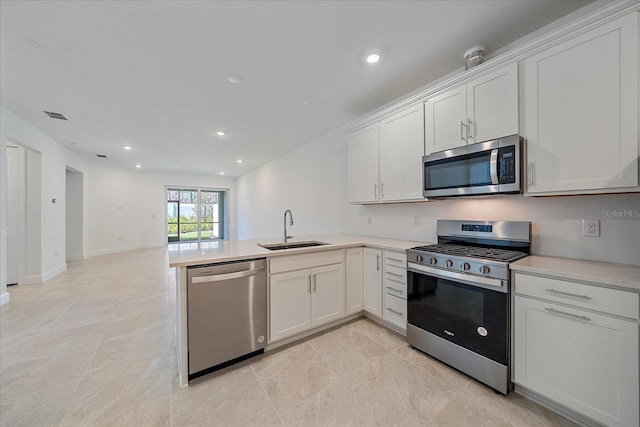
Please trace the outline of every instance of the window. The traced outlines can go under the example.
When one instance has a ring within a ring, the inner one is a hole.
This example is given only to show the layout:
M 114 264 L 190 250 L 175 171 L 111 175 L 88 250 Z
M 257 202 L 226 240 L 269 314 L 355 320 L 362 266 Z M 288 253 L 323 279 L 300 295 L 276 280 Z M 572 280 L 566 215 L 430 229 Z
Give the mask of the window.
M 225 227 L 227 191 L 221 190 L 194 188 L 167 188 L 166 192 L 167 208 L 167 242 L 190 242 L 199 241 L 222 240 L 226 238 L 226 225 Z

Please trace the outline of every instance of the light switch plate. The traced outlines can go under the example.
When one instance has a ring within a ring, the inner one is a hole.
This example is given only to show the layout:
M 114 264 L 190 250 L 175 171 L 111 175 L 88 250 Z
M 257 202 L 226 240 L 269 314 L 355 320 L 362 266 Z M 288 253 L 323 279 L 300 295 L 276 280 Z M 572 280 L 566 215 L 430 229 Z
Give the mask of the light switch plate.
M 600 237 L 600 220 L 596 219 L 588 220 L 583 218 L 582 223 L 582 229 L 583 227 L 582 235 L 592 237 Z

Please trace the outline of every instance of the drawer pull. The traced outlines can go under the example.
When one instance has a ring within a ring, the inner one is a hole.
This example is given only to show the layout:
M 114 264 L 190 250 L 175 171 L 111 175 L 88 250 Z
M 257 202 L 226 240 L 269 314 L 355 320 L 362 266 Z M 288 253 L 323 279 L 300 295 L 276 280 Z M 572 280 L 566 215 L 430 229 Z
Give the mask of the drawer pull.
M 560 295 L 573 297 L 586 300 L 592 300 L 592 298 L 586 295 L 581 295 L 570 293 L 565 292 L 552 289 L 545 289 L 545 291 L 554 294 Z
M 399 316 L 403 316 L 403 313 L 396 311 L 390 308 L 387 308 L 387 310 Z
M 388 289 L 402 294 L 403 292 L 404 291 L 391 287 L 387 286 L 386 288 Z
M 388 257 L 387 256 L 387 260 L 396 262 L 401 263 L 403 262 L 401 261 L 403 260 L 394 258 Z
M 584 316 L 577 315 L 561 311 L 551 308 L 545 308 L 545 310 L 551 313 L 567 316 L 581 320 L 587 321 L 591 321 L 591 318 Z
M 391 272 L 387 272 L 387 274 L 393 276 L 401 278 L 404 277 L 400 274 L 399 274 Z

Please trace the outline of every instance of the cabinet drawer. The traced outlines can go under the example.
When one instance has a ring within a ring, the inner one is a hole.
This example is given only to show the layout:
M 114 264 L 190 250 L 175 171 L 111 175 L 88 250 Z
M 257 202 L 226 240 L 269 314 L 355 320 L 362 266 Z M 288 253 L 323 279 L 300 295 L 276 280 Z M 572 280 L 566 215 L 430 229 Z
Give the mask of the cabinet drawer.
M 385 280 L 385 287 L 384 291 L 388 294 L 405 299 L 407 298 L 407 288 L 406 283 L 402 283 L 392 280 Z
M 269 259 L 270 270 L 270 274 L 272 274 L 320 266 L 341 263 L 344 261 L 344 250 L 336 250 L 332 251 L 326 251 L 308 254 L 292 255 L 285 255 Z
M 515 278 L 515 293 L 532 296 L 571 305 L 635 319 L 639 317 L 639 295 L 635 293 L 555 279 L 516 273 Z
M 388 279 L 404 283 L 406 283 L 407 278 L 406 277 L 406 268 L 402 268 L 393 266 L 385 265 L 385 278 Z
M 407 302 L 404 300 L 388 293 L 385 296 L 385 306 L 383 314 L 383 319 L 397 326 L 402 329 L 406 329 L 407 307 Z
M 384 251 L 384 261 L 385 265 L 391 266 L 395 266 L 403 268 L 406 268 L 407 259 L 406 257 L 406 253 L 402 253 L 389 251 Z

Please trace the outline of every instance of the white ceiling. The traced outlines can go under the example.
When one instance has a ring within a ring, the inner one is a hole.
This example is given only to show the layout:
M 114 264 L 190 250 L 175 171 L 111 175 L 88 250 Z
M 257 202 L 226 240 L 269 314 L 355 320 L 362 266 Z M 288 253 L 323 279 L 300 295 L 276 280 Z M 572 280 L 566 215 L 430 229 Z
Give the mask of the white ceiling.
M 498 1 L 111 1 L 1 1 L 0 100 L 3 105 L 91 161 L 132 168 L 138 162 L 147 170 L 239 175 L 465 65 L 462 53 L 474 45 L 484 45 L 489 53 L 589 3 L 585 1 L 536 0 Z M 363 58 L 371 49 L 381 52 L 382 60 L 376 65 L 365 64 Z M 42 110 L 64 113 L 69 121 L 51 120 Z M 241 76 L 241 84 L 231 84 L 227 79 L 231 75 Z M 97 153 L 109 155 L 108 161 L 95 158 Z M 125 153 L 121 146 L 130 144 L 134 149 Z M 216 137 L 216 130 L 226 131 L 226 137 Z

